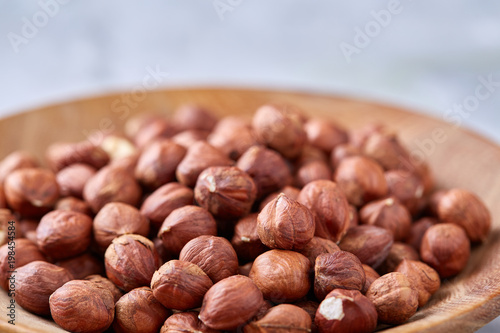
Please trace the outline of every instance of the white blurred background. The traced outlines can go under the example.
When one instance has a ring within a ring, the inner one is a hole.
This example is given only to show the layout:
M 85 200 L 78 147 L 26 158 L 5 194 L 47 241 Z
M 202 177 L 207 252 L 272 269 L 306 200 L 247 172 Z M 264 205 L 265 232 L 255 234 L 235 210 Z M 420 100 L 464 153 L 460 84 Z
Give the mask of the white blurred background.
M 196 86 L 231 86 L 288 89 L 350 95 L 396 104 L 443 119 L 458 122 L 500 144 L 500 1 L 443 1 L 377 0 L 361 3 L 294 0 L 242 0 L 174 1 L 168 0 L 141 2 L 111 0 L 107 1 L 89 0 L 85 1 L 57 0 L 21 1 L 0 0 L 0 117 L 32 107 L 86 96 L 130 89 L 141 82 L 150 68 L 169 73 L 160 81 L 163 87 Z M 483 328 L 480 332 L 500 332 L 500 321 L 497 317 L 496 323 Z

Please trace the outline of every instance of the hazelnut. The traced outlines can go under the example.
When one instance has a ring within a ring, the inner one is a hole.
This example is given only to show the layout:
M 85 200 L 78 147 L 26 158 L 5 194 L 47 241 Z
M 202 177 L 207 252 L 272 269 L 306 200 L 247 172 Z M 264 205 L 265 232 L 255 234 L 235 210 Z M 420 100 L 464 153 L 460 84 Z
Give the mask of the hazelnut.
M 141 189 L 134 177 L 123 168 L 108 167 L 101 168 L 93 177 L 89 179 L 84 188 L 83 195 L 84 199 L 88 202 L 94 213 L 96 213 L 106 204 L 110 202 L 122 202 L 134 206 L 139 202 L 141 195 Z
M 348 140 L 348 136 L 346 131 L 339 126 L 325 119 L 312 118 L 307 121 L 304 125 L 304 129 L 306 133 L 308 141 L 310 144 L 322 150 L 327 153 L 330 153 L 334 147 L 340 144 L 346 143 Z
M 314 267 L 317 258 L 320 254 L 329 253 L 333 253 L 340 250 L 337 244 L 330 240 L 318 237 L 313 237 L 309 243 L 302 249 L 301 248 L 300 253 L 307 257 L 311 263 L 311 267 Z
M 295 200 L 297 200 L 298 196 L 301 190 L 297 188 L 292 186 L 286 186 L 281 189 L 268 195 L 260 202 L 259 207 L 259 211 L 261 211 L 267 204 L 273 200 L 278 197 L 279 194 L 283 193 L 289 198 Z
M 343 251 L 337 251 L 333 253 L 320 254 L 316 259 L 314 268 L 315 272 L 314 285 L 314 293 L 318 300 L 323 300 L 328 293 L 335 289 L 340 289 L 361 290 L 365 283 L 365 273 L 361 262 L 356 256 L 351 253 Z
M 384 133 L 385 130 L 384 125 L 377 123 L 369 123 L 359 128 L 352 130 L 349 134 L 349 142 L 353 145 L 360 148 L 364 145 L 368 138 L 374 134 L 379 133 Z
M 326 153 L 319 149 L 313 146 L 306 144 L 297 158 L 293 162 L 294 170 L 297 170 L 306 165 L 312 162 L 320 161 L 321 162 L 328 162 L 328 158 Z
M 249 122 L 239 117 L 230 116 L 222 119 L 217 123 L 214 129 L 209 136 L 207 140 L 211 145 L 217 148 L 230 158 L 236 160 L 250 147 L 258 144 L 257 139 L 253 131 Z
M 365 272 L 366 280 L 365 278 L 365 283 L 361 291 L 365 295 L 370 286 L 373 282 L 374 281 L 380 277 L 380 276 L 372 267 L 365 264 L 362 265 Z
M 46 158 L 48 163 L 52 170 L 57 172 L 70 165 L 78 163 L 88 164 L 96 169 L 99 169 L 106 165 L 109 161 L 109 156 L 104 150 L 88 141 L 83 141 L 76 143 L 55 143 L 49 146 L 46 152 Z
M 0 247 L 0 285 L 4 290 L 9 291 L 10 288 L 9 285 L 13 280 L 9 280 L 13 271 L 33 261 L 45 261 L 45 257 L 39 250 L 35 244 L 27 239 L 16 239 L 15 243 L 5 244 Z
M 262 197 L 287 185 L 291 182 L 291 172 L 285 160 L 276 152 L 261 146 L 252 146 L 241 155 L 236 164 L 237 167 L 247 173 L 253 180 L 257 188 L 257 197 Z
M 150 124 L 157 121 L 165 121 L 164 117 L 158 114 L 142 112 L 134 115 L 129 118 L 126 122 L 124 128 L 125 135 L 129 138 L 135 138 L 140 131 Z
M 198 141 L 188 148 L 186 154 L 182 160 L 178 165 L 176 171 L 176 177 L 179 182 L 189 187 L 194 187 L 201 172 L 207 168 L 213 166 L 231 166 L 234 162 L 229 158 L 223 152 L 204 141 Z
M 200 320 L 208 327 L 219 330 L 232 330 L 245 323 L 253 317 L 259 310 L 263 303 L 263 297 L 261 292 L 250 278 L 240 275 L 235 275 L 222 280 L 212 286 L 205 295 L 199 316 Z
M 405 322 L 417 311 L 418 305 L 418 294 L 408 279 L 404 274 L 397 272 L 392 272 L 382 276 L 373 282 L 366 293 L 366 297 L 374 304 L 377 311 L 379 321 L 384 323 L 397 325 Z
M 59 191 L 55 176 L 51 171 L 39 168 L 24 168 L 11 172 L 6 178 L 4 184 L 4 190 L 7 203 L 15 211 L 24 216 L 40 216 L 48 212 L 55 204 L 59 196 Z
M 289 304 L 279 304 L 279 305 L 272 307 L 261 319 L 251 322 L 244 327 L 244 333 L 262 332 L 266 332 L 271 328 L 275 328 L 276 330 L 290 332 L 310 332 L 312 323 L 310 315 L 306 311 L 295 305 Z
M 346 198 L 338 185 L 329 180 L 317 180 L 306 185 L 301 191 L 297 200 L 311 210 L 313 214 L 315 222 L 315 236 L 325 238 L 337 242 L 345 235 L 349 226 L 349 206 Z
M 307 244 L 314 236 L 315 224 L 313 216 L 311 212 L 308 208 L 297 201 L 291 199 L 280 193 L 278 197 L 266 205 L 258 215 L 257 220 L 257 232 L 263 244 L 271 248 L 278 248 L 288 250 L 295 250 L 304 248 Z
M 105 253 L 105 268 L 107 277 L 121 289 L 127 291 L 143 286 L 148 286 L 156 269 L 160 266 L 160 260 L 154 246 L 153 242 L 143 236 L 131 234 L 125 234 L 114 239 L 108 248 Z
M 77 163 L 68 166 L 60 170 L 56 175 L 56 180 L 59 187 L 61 196 L 73 196 L 78 198 L 82 198 L 83 192 L 84 187 L 87 181 L 96 173 L 96 169 L 92 166 L 85 164 Z
M 371 301 L 357 290 L 353 290 L 335 289 L 329 293 L 319 306 L 315 318 L 315 323 L 320 333 L 327 332 L 345 332 L 368 333 L 372 332 L 376 329 L 378 316 L 376 308 Z
M 135 153 L 135 154 L 125 157 L 114 160 L 113 160 L 107 165 L 111 168 L 123 169 L 131 175 L 134 175 L 137 162 L 139 158 L 139 153 Z
M 424 192 L 424 186 L 420 178 L 414 174 L 404 170 L 391 170 L 385 172 L 385 177 L 388 187 L 388 195 L 394 197 L 407 208 L 411 215 L 415 215 L 420 210 Z
M 178 133 L 171 138 L 172 141 L 181 146 L 187 149 L 192 145 L 198 141 L 206 141 L 210 133 L 209 131 L 201 130 L 185 130 L 183 131 Z
M 78 256 L 67 259 L 62 260 L 55 263 L 57 266 L 62 267 L 66 269 L 72 274 L 75 279 L 82 279 L 89 275 L 100 274 L 104 274 L 104 266 L 103 261 L 99 259 L 93 255 L 89 253 L 85 253 Z
M 393 238 L 391 232 L 385 229 L 376 226 L 366 225 L 362 225 L 349 229 L 348 231 L 339 244 L 341 250 L 350 252 L 357 256 L 363 264 L 366 264 L 376 269 L 387 257 L 393 244 Z
M 54 208 L 56 210 L 60 210 L 71 211 L 80 213 L 91 216 L 92 212 L 88 203 L 80 199 L 73 197 L 66 197 L 58 200 Z
M 139 157 L 135 170 L 135 176 L 140 183 L 151 189 L 155 189 L 160 186 L 175 180 L 175 173 L 178 165 L 182 160 L 186 153 L 186 148 L 185 148 L 171 140 L 164 139 L 153 142 L 145 147 Z
M 438 220 L 433 218 L 427 217 L 423 217 L 412 224 L 407 238 L 406 242 L 419 252 L 420 251 L 421 241 L 426 230 L 430 227 L 438 222 Z
M 183 332 L 212 333 L 217 333 L 220 331 L 209 328 L 198 319 L 198 312 L 178 312 L 167 318 L 164 324 L 161 328 L 160 333 L 179 333 Z
M 53 259 L 63 259 L 78 255 L 86 251 L 90 244 L 92 235 L 92 219 L 87 215 L 71 211 L 58 210 L 54 210 L 42 217 L 36 231 L 37 239 L 37 244 L 41 251 Z
M 160 117 L 141 127 L 134 137 L 133 140 L 136 146 L 140 149 L 145 147 L 153 141 L 158 140 L 169 138 L 176 134 L 178 130 L 173 122 L 166 119 Z
M 181 131 L 191 129 L 211 131 L 217 123 L 217 117 L 208 110 L 198 105 L 190 104 L 185 104 L 178 107 L 175 111 L 173 117 L 173 121 L 177 129 Z
M 384 169 L 389 170 L 401 168 L 402 160 L 408 157 L 408 151 L 401 145 L 396 135 L 377 132 L 379 133 L 374 133 L 369 136 L 364 143 L 362 148 L 363 154 L 378 162 Z
M 14 151 L 8 155 L 0 161 L 0 184 L 2 184 L 7 176 L 14 171 L 19 169 L 26 168 L 38 168 L 39 164 L 35 156 L 28 152 L 22 151 Z
M 217 225 L 211 214 L 205 208 L 189 205 L 174 209 L 163 223 L 158 233 L 158 237 L 162 239 L 164 247 L 172 254 L 179 254 L 186 243 L 195 238 L 202 235 L 217 235 Z
M 403 274 L 407 277 L 411 284 L 413 289 L 417 290 L 418 296 L 418 303 L 419 307 L 423 307 L 434 293 L 440 288 L 440 278 L 438 273 L 434 269 L 422 262 L 416 260 L 404 259 L 397 267 L 395 271 Z
M 420 254 L 422 261 L 426 263 L 436 270 L 442 278 L 450 277 L 459 273 L 466 265 L 470 255 L 470 242 L 463 228 L 455 224 L 449 223 L 441 223 L 432 226 L 426 231 L 422 239 Z
M 140 210 L 141 214 L 150 220 L 155 229 L 159 229 L 164 220 L 175 209 L 188 205 L 192 205 L 194 200 L 194 191 L 186 186 L 175 182 L 172 182 L 161 186 L 145 199 Z
M 206 169 L 199 175 L 194 191 L 194 196 L 197 203 L 206 209 L 216 217 L 225 218 L 237 218 L 248 214 L 256 198 L 257 190 L 255 183 L 249 175 L 236 167 L 220 166 L 222 167 L 210 167 Z
M 11 236 L 15 236 L 15 238 L 19 237 L 21 235 L 16 235 L 15 231 L 15 223 L 16 219 L 15 217 L 9 209 L 0 209 L 0 246 L 6 244 L 8 240 L 8 236 L 13 237 Z M 11 232 L 14 231 L 14 233 Z
M 406 207 L 393 198 L 389 198 L 387 199 L 379 200 L 369 203 L 362 208 L 359 213 L 360 220 L 363 224 L 379 226 L 390 231 L 393 236 L 395 241 L 399 241 L 403 240 L 408 236 L 412 221 L 411 216 Z
M 148 287 L 141 287 L 132 290 L 120 298 L 115 305 L 115 317 L 112 325 L 115 332 L 120 333 L 136 332 L 153 333 L 157 333 L 171 312 L 162 305 L 153 295 L 152 290 Z
M 66 269 L 44 261 L 33 261 L 18 268 L 15 277 L 15 301 L 26 310 L 33 313 L 41 315 L 50 315 L 49 298 L 54 291 L 67 282 L 74 278 Z
M 388 190 L 387 185 L 382 168 L 374 161 L 368 158 L 360 156 L 354 156 L 343 159 L 339 164 L 334 175 L 334 180 L 345 194 L 349 203 L 359 207 L 370 201 L 384 197 Z
M 94 219 L 93 227 L 94 239 L 101 250 L 105 250 L 111 243 L 113 239 L 124 234 L 138 234 L 147 237 L 149 232 L 149 220 L 141 214 L 137 208 L 121 202 L 112 202 L 105 205 L 97 214 Z
M 295 179 L 295 183 L 298 187 L 302 187 L 311 182 L 318 180 L 330 180 L 332 177 L 332 173 L 329 166 L 326 162 L 320 161 L 312 161 L 300 167 L 296 172 Z
M 80 280 L 75 280 L 66 283 L 54 292 L 50 297 L 50 309 L 51 315 L 55 322 L 64 329 L 74 332 L 88 333 L 105 331 L 113 323 L 115 312 L 115 305 L 113 300 L 113 296 L 110 291 L 90 281 Z
M 85 276 L 84 280 L 87 280 L 97 284 L 104 288 L 109 290 L 112 293 L 114 302 L 115 303 L 120 299 L 123 294 L 122 293 L 115 284 L 108 279 L 100 275 L 90 275 L 86 277 Z
M 261 291 L 266 299 L 276 303 L 289 302 L 296 301 L 305 296 L 309 291 L 311 284 L 309 277 L 310 263 L 308 258 L 299 253 L 291 251 L 274 249 L 266 252 L 257 257 L 254 262 L 251 270 L 249 276 Z
M 238 273 L 238 257 L 230 242 L 225 238 L 207 235 L 203 235 L 189 241 L 182 249 L 179 256 L 179 260 L 194 263 L 204 271 L 214 283 L 215 283 L 227 277 L 234 275 Z
M 486 239 L 491 229 L 491 216 L 489 210 L 479 198 L 472 193 L 462 189 L 452 189 L 444 194 L 439 201 L 437 208 L 438 218 L 444 222 L 457 224 L 464 229 L 471 242 L 481 242 Z
M 391 248 L 387 257 L 378 269 L 382 274 L 388 273 L 394 271 L 399 264 L 405 259 L 414 260 L 419 260 L 420 258 L 418 252 L 414 248 L 407 244 L 399 242 L 394 242 Z
M 259 255 L 268 249 L 260 240 L 257 230 L 257 213 L 254 213 L 240 219 L 234 226 L 234 234 L 232 238 L 231 243 L 239 259 L 243 261 L 252 261 Z
M 344 159 L 349 157 L 362 155 L 360 148 L 351 144 L 347 143 L 345 144 L 340 144 L 335 146 L 331 152 L 330 157 L 330 162 L 333 169 L 336 169 L 341 161 Z
M 184 310 L 190 309 L 198 307 L 202 304 L 203 297 L 213 284 L 210 278 L 203 271 L 200 267 L 190 262 L 179 260 L 172 260 L 162 265 L 155 273 L 151 281 L 151 287 L 154 297 L 164 306 L 169 309 Z
M 99 146 L 107 153 L 110 158 L 111 162 L 123 159 L 133 156 L 137 154 L 137 149 L 131 141 L 126 138 L 122 136 L 116 135 L 109 135 L 104 137 L 100 145 Z
M 258 141 L 279 152 L 286 158 L 294 158 L 299 155 L 307 139 L 306 134 L 303 128 L 303 122 L 299 110 L 292 106 L 288 105 L 282 105 L 268 104 L 258 108 L 252 120 L 252 125 L 257 137 Z

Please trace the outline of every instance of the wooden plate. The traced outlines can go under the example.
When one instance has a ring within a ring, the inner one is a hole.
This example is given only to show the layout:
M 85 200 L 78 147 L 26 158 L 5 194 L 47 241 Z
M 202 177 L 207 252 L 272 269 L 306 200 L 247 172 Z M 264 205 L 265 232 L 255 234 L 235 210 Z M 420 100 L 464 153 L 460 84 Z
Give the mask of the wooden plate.
M 474 248 L 467 267 L 458 277 L 444 282 L 442 287 L 426 307 L 417 312 L 407 324 L 387 330 L 389 332 L 420 332 L 424 331 L 449 332 L 467 332 L 478 329 L 500 314 L 500 204 L 500 147 L 475 134 L 439 120 L 390 106 L 364 101 L 312 94 L 270 91 L 219 89 L 179 89 L 139 93 L 130 97 L 130 93 L 84 99 L 41 108 L 0 120 L 1 145 L 0 158 L 17 149 L 30 150 L 42 159 L 44 150 L 50 143 L 58 140 L 73 141 L 84 139 L 88 134 L 113 128 L 120 129 L 131 115 L 144 111 L 155 111 L 169 113 L 182 103 L 191 102 L 205 105 L 220 115 L 235 114 L 251 114 L 259 106 L 269 101 L 288 102 L 300 107 L 310 115 L 330 118 L 348 128 L 354 128 L 370 122 L 383 122 L 396 131 L 413 153 L 415 158 L 425 157 L 431 166 L 439 188 L 461 187 L 477 193 L 491 210 L 493 218 L 493 230 L 486 244 Z M 17 306 L 15 327 L 7 323 L 6 309 L 9 299 L 5 292 L 0 292 L 0 332 L 64 332 L 51 322 L 28 313 Z

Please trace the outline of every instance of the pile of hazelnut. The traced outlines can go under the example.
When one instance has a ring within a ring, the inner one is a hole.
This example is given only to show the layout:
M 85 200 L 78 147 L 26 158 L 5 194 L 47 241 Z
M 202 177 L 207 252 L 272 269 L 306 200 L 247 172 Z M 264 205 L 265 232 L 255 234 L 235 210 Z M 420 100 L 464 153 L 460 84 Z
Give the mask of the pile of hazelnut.
M 395 135 L 375 124 L 349 132 L 327 119 L 310 118 L 293 106 L 271 104 L 260 107 L 250 120 L 236 115 L 219 119 L 200 106 L 183 105 L 169 118 L 144 113 L 128 120 L 123 134 L 107 134 L 101 142 L 55 143 L 46 149 L 46 169 L 28 152 L 15 151 L 0 161 L 0 245 L 0 284 L 17 304 L 28 311 L 54 320 L 61 328 L 74 332 L 208 332 L 371 332 L 383 326 L 406 323 L 438 290 L 441 280 L 457 275 L 467 264 L 471 246 L 485 240 L 491 227 L 491 214 L 479 198 L 465 189 L 436 190 L 427 164 L 414 160 Z

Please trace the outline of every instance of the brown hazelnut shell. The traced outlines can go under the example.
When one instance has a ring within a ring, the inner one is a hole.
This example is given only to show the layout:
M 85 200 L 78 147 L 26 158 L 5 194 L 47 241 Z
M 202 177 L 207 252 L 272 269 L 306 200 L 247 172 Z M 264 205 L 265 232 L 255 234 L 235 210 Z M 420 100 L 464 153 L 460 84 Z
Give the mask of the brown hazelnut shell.
M 82 280 L 73 280 L 65 284 L 54 292 L 50 297 L 50 309 L 51 315 L 55 322 L 64 329 L 75 332 L 89 333 L 105 331 L 113 323 L 115 312 L 115 306 L 113 296 L 110 291 L 90 281 Z
M 309 277 L 310 265 L 310 261 L 306 257 L 299 253 L 293 251 L 273 249 L 262 254 L 255 259 L 251 270 L 249 276 L 252 280 L 262 292 L 265 298 L 275 303 L 291 302 L 296 301 L 305 296 L 309 291 L 311 284 Z
M 157 333 L 169 315 L 171 315 L 171 311 L 165 308 L 153 295 L 152 290 L 148 287 L 139 287 L 122 296 L 115 304 L 115 317 L 112 325 L 115 332 L 118 333 L 138 332 L 149 333 Z
M 257 232 L 263 244 L 271 248 L 276 248 L 288 250 L 299 250 L 305 247 L 310 240 L 314 237 L 315 225 L 314 217 L 309 209 L 299 202 L 289 198 L 284 194 L 280 194 L 277 198 L 268 203 L 258 215 L 257 220 Z
M 50 295 L 57 289 L 67 282 L 73 279 L 71 273 L 64 268 L 55 265 L 44 261 L 33 261 L 17 269 L 15 283 L 15 301 L 26 310 L 33 313 L 41 315 L 50 315 L 49 299 Z
M 357 256 L 363 264 L 366 264 L 376 269 L 386 258 L 393 244 L 393 238 L 391 232 L 385 229 L 376 226 L 366 225 L 362 225 L 350 228 L 339 244 L 341 250 L 350 252 Z
M 92 235 L 92 219 L 87 215 L 78 212 L 59 210 L 55 210 L 43 216 L 36 230 L 37 240 L 37 244 L 41 251 L 53 259 L 63 259 L 78 255 L 86 251 L 90 244 Z
M 112 202 L 105 205 L 97 214 L 94 219 L 93 228 L 94 239 L 99 247 L 104 250 L 110 245 L 113 239 L 124 234 L 137 234 L 147 237 L 150 229 L 148 219 L 141 214 L 137 208 L 127 204 L 119 202 Z
M 310 209 L 314 216 L 315 222 L 315 236 L 328 239 L 337 242 L 345 235 L 349 227 L 350 211 L 348 201 L 338 185 L 329 180 L 317 180 L 306 185 L 301 191 L 297 200 Z
M 186 186 L 176 182 L 172 182 L 161 186 L 145 199 L 140 210 L 141 214 L 148 218 L 156 229 L 160 228 L 164 220 L 175 209 L 188 205 L 192 205 L 194 200 L 194 191 Z
M 164 221 L 158 233 L 158 237 L 162 239 L 164 248 L 173 254 L 179 254 L 182 249 L 190 240 L 203 235 L 217 235 L 217 225 L 215 220 L 209 212 L 205 208 L 189 205 L 175 209 Z
M 121 289 L 127 291 L 143 286 L 149 286 L 155 270 L 160 266 L 160 259 L 155 249 L 153 242 L 143 236 L 131 234 L 125 234 L 114 239 L 108 248 L 105 253 L 105 268 L 107 277 Z
M 240 275 L 235 275 L 222 280 L 212 286 L 205 295 L 199 316 L 200 320 L 209 327 L 219 330 L 232 330 L 243 324 L 253 317 L 259 310 L 263 303 L 263 297 L 261 292 L 250 278 Z
M 320 254 L 316 259 L 314 268 L 315 272 L 314 285 L 314 292 L 318 300 L 323 300 L 328 293 L 335 289 L 361 290 L 365 283 L 366 276 L 360 260 L 354 254 L 344 251 L 337 251 L 333 253 Z
M 209 276 L 214 284 L 223 279 L 238 273 L 238 257 L 230 242 L 226 238 L 207 235 L 203 235 L 189 241 L 182 249 L 179 256 L 179 260 L 186 261 L 196 264 L 199 267 Z
M 289 304 L 280 304 L 271 308 L 261 319 L 251 322 L 244 327 L 244 333 L 250 333 L 268 331 L 271 327 L 278 331 L 289 332 L 307 332 L 311 330 L 312 321 L 310 316 L 306 311 L 295 305 Z
M 126 169 L 108 166 L 101 169 L 91 178 L 87 182 L 84 188 L 83 195 L 84 199 L 88 202 L 94 213 L 97 213 L 106 204 L 110 202 L 122 202 L 134 206 L 139 202 L 142 191 L 138 183 L 134 178 Z
M 215 216 L 228 219 L 241 217 L 247 215 L 250 211 L 257 196 L 257 188 L 254 181 L 248 174 L 236 167 L 220 166 L 222 167 L 210 167 L 202 171 L 199 176 L 194 189 L 194 196 L 197 203 L 206 209 Z
M 397 325 L 405 322 L 417 311 L 418 305 L 418 294 L 408 279 L 404 274 L 397 272 L 392 272 L 382 276 L 373 282 L 366 293 L 366 297 L 374 304 L 377 311 L 379 321 L 384 323 Z
M 151 281 L 151 287 L 154 296 L 165 308 L 180 310 L 186 310 L 198 307 L 202 304 L 202 301 L 205 294 L 213 284 L 210 278 L 203 271 L 200 267 L 190 262 L 179 260 L 172 260 L 162 265 L 155 273 Z
M 38 217 L 48 212 L 55 204 L 59 197 L 59 189 L 56 180 L 55 175 L 49 170 L 38 168 L 23 168 L 11 172 L 6 178 L 4 182 L 4 191 L 6 200 L 10 208 L 22 215 L 26 217 Z

